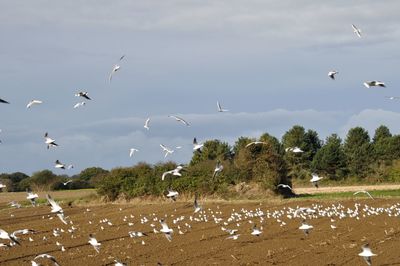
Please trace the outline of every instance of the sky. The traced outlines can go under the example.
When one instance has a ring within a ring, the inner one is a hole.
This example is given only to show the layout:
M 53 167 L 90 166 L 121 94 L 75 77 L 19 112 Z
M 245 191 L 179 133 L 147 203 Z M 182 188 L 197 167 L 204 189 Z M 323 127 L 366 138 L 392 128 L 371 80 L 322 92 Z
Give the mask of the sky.
M 351 127 L 362 126 L 373 135 L 375 129 L 382 124 L 387 125 L 393 134 L 400 133 L 400 100 L 389 100 L 384 96 L 398 96 L 400 49 L 400 19 L 398 15 L 400 4 L 398 0 L 375 1 L 247 0 L 207 0 L 85 1 L 22 0 L 24 1 L 1 1 L 0 28 L 2 39 L 0 46 L 0 98 L 9 101 L 9 105 L 0 103 L 0 173 L 20 171 L 30 174 L 47 168 L 58 174 L 75 174 L 88 167 L 96 166 L 108 169 L 123 166 L 130 166 L 142 161 L 154 163 L 170 160 L 185 164 L 191 160 L 193 136 L 201 142 L 211 139 L 218 139 L 232 145 L 240 136 L 257 137 L 266 132 L 279 138 L 294 125 L 316 130 L 322 140 L 334 132 L 344 138 Z M 83 100 L 73 96 L 79 91 L 87 91 L 92 99 L 84 107 L 73 109 L 74 104 Z M 386 88 L 365 88 L 362 83 L 368 80 L 385 81 Z M 56 148 L 47 149 L 43 138 L 45 131 L 60 145 Z M 53 168 L 56 159 L 64 163 L 74 165 L 74 169 L 64 171 Z M 183 146 L 165 159 L 160 144 L 170 147 Z M 192 125 L 188 128 L 174 120 L 169 115 L 180 115 Z M 108 77 L 112 68 L 117 62 L 121 67 L 109 83 Z M 26 104 L 33 99 L 43 100 L 43 104 L 27 109 Z M 362 31 L 362 38 L 357 38 L 350 25 L 356 24 Z M 230 112 L 218 113 L 216 105 L 217 100 Z M 338 70 L 336 80 L 331 80 L 326 74 L 332 70 Z M 150 130 L 143 129 L 144 121 L 150 116 Z M 129 148 L 140 149 L 133 157 L 129 157 Z

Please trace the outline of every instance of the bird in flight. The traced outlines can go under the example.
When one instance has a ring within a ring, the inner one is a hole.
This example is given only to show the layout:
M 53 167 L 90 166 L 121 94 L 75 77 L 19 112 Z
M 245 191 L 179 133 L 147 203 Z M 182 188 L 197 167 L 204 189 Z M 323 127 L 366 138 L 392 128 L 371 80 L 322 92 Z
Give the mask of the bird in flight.
M 60 266 L 56 259 L 55 258 L 55 257 L 48 254 L 40 254 L 36 256 L 32 262 L 31 260 L 32 266 L 39 266 L 42 265 L 37 263 L 34 261 L 40 258 L 44 258 L 50 260 L 54 263 L 54 266 Z
M 220 103 L 219 102 L 218 100 L 217 102 L 217 106 L 218 112 L 227 112 L 230 110 L 224 109 L 222 108 Z
M 44 136 L 45 140 L 45 144 L 47 144 L 47 149 L 51 148 L 49 147 L 55 147 L 59 145 L 56 142 L 55 144 L 55 140 L 49 137 L 48 132 L 47 131 Z
M 0 103 L 10 104 L 9 103 L 9 102 L 4 100 L 0 98 Z
M 88 243 L 91 244 L 96 251 L 98 254 L 100 249 L 101 243 L 98 242 L 96 238 L 94 238 L 92 234 L 89 235 L 89 239 Z
M 168 190 L 168 194 L 165 196 L 168 198 L 170 198 L 174 201 L 176 201 L 177 196 L 178 198 L 179 193 L 176 191 L 172 190 Z
M 35 207 L 36 205 L 36 199 L 39 197 L 37 193 L 35 193 L 28 191 L 28 188 L 27 191 L 28 196 L 26 198 L 31 201 L 32 206 Z
M 224 168 L 220 161 L 221 160 L 218 160 L 214 170 L 213 177 L 213 178 L 217 176 L 220 172 L 222 172 Z
M 183 175 L 179 172 L 183 169 L 183 166 L 179 165 L 174 169 L 169 171 L 167 171 L 163 173 L 161 178 L 162 180 L 163 181 L 168 174 L 171 174 L 175 176 L 181 176 Z
M 87 103 L 83 101 L 81 102 L 76 103 L 73 107 L 75 109 L 83 106 Z
M 92 100 L 91 99 L 88 95 L 88 92 L 79 92 L 74 95 L 77 97 L 82 97 L 88 100 Z
M 306 234 L 304 235 L 308 235 L 313 228 L 313 226 L 306 223 L 305 224 L 305 220 L 303 220 L 301 226 L 298 228 L 301 230 Z
M 291 151 L 290 152 L 296 153 L 300 153 L 305 152 L 298 147 L 288 147 L 290 148 L 286 148 L 285 151 L 287 152 Z
M 172 118 L 173 118 L 177 121 L 182 123 L 183 124 L 187 126 L 190 126 L 190 124 L 182 118 L 177 116 L 171 115 L 168 116 Z
M 162 220 L 161 218 L 160 223 L 162 227 L 160 230 L 160 232 L 164 233 L 165 237 L 166 235 L 167 240 L 171 242 L 172 241 L 172 237 L 173 229 L 169 228 L 167 224 L 165 222 L 163 218 Z
M 292 191 L 293 191 L 291 187 L 289 185 L 285 184 L 279 184 L 278 183 L 277 188 L 287 188 L 291 190 Z
M 385 86 L 384 82 L 373 80 L 375 81 L 367 81 L 363 83 L 364 86 L 368 88 L 376 86 L 382 87 L 386 87 L 386 84 Z
M 352 26 L 352 27 L 355 34 L 360 38 L 361 38 L 361 29 L 357 28 L 353 23 Z
M 384 97 L 390 100 L 396 100 L 400 99 L 400 97 L 398 96 L 386 96 Z
M 376 254 L 372 253 L 371 248 L 370 250 L 369 244 L 366 244 L 362 246 L 362 252 L 358 254 L 359 256 L 363 257 L 367 264 L 370 266 L 372 265 L 372 262 L 371 257 L 373 256 L 377 256 Z
M 196 137 L 193 139 L 193 150 L 198 152 L 201 153 L 201 149 L 204 145 L 205 144 L 199 143 L 198 144 Z
M 333 80 L 335 80 L 335 75 L 339 73 L 340 72 L 335 71 L 337 70 L 333 70 L 329 72 L 328 71 L 328 76 Z
M 312 172 L 312 177 L 310 181 L 312 184 L 313 182 L 313 184 L 316 188 L 320 187 L 318 185 L 318 182 L 324 177 L 319 177 L 317 174 L 313 173 Z
M 67 180 L 69 181 L 63 182 L 63 184 L 65 187 L 67 184 L 72 182 L 72 180 Z
M 116 64 L 113 67 L 109 76 L 109 82 L 111 82 L 112 78 L 114 73 L 118 71 L 120 69 L 120 65 Z M 122 61 L 124 59 L 125 55 L 122 55 L 119 60 L 120 61 Z
M 130 150 L 129 157 L 132 157 L 135 153 L 136 152 L 140 151 L 139 150 L 135 148 L 131 148 Z
M 248 143 L 245 147 L 247 148 L 253 145 L 261 145 L 259 144 L 267 145 L 267 143 L 265 142 L 259 141 L 256 141 Z
M 360 190 L 362 191 L 358 191 L 353 194 L 354 195 L 358 195 L 356 194 L 362 193 L 366 194 L 372 199 L 374 199 L 371 194 L 367 191 L 365 190 Z
M 171 149 L 162 144 L 160 144 L 160 146 L 163 150 L 165 153 L 164 159 L 165 158 L 168 156 L 168 155 L 173 153 L 175 151 Z
M 194 205 L 194 213 L 196 213 L 202 210 L 202 208 L 198 203 L 197 199 L 197 195 L 195 195 L 194 203 L 193 207 Z
M 145 122 L 144 127 L 145 129 L 149 130 L 149 126 L 150 118 L 147 118 Z
M 32 100 L 27 104 L 26 108 L 29 108 L 33 106 L 33 105 L 37 105 L 42 104 L 42 101 L 40 100 Z

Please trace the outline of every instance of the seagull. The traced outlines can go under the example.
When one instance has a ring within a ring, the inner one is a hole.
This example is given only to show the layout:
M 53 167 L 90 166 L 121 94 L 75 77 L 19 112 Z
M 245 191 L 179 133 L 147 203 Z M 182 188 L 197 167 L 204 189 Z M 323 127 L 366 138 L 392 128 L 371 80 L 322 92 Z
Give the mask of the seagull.
M 40 258 L 43 258 L 51 260 L 54 264 L 55 266 L 59 266 L 58 262 L 56 261 L 55 257 L 52 256 L 48 254 L 42 254 L 38 255 L 33 259 L 36 260 Z M 36 264 L 36 262 L 32 261 L 32 266 L 35 266 L 40 264 Z
M 285 184 L 279 184 L 278 183 L 277 188 L 281 188 L 279 187 L 283 188 L 287 188 L 291 190 L 292 191 L 293 191 L 291 187 L 289 185 Z
M 169 228 L 167 224 L 165 222 L 163 218 L 162 220 L 161 218 L 160 223 L 162 227 L 160 230 L 160 232 L 164 233 L 165 237 L 166 235 L 167 240 L 171 242 L 172 238 L 173 229 Z
M 356 33 L 356 34 L 360 39 L 361 37 L 361 29 L 357 28 L 353 23 L 352 26 L 354 33 Z
M 81 102 L 76 103 L 73 107 L 75 109 L 83 106 L 87 103 L 83 101 Z
M 15 244 L 20 245 L 20 244 L 17 240 L 14 234 L 14 233 L 10 235 L 9 233 L 2 229 L 0 229 L 0 239 L 10 240 L 11 242 Z
M 20 205 L 19 203 L 15 201 L 12 201 L 8 204 L 12 207 L 19 208 L 21 207 L 21 203 Z
M 259 141 L 256 141 L 248 143 L 245 147 L 247 148 L 253 145 L 258 145 L 262 144 L 263 145 L 267 145 L 267 143 L 265 142 Z
M 254 224 L 251 234 L 252 235 L 258 236 L 263 232 L 261 230 L 257 228 L 256 224 Z
M 150 118 L 147 118 L 145 122 L 144 127 L 145 129 L 149 130 L 149 126 Z
M 370 266 L 372 265 L 371 257 L 373 256 L 377 256 L 376 254 L 372 253 L 371 248 L 370 250 L 369 244 L 366 244 L 362 246 L 362 252 L 358 254 L 358 255 L 363 257 L 367 264 Z
M 0 103 L 10 104 L 9 103 L 9 102 L 4 100 L 0 98 Z
M 55 202 L 49 194 L 47 194 L 46 197 L 48 201 L 51 206 L 51 213 L 56 213 L 60 220 L 65 224 L 67 224 L 67 220 L 66 222 L 64 215 L 63 210 L 59 204 Z
M 135 153 L 136 152 L 140 151 L 139 150 L 135 148 L 131 148 L 130 150 L 129 157 L 132 157 Z
M 224 168 L 220 161 L 218 160 L 214 170 L 213 178 L 217 176 L 217 174 L 218 174 L 223 171 Z
M 398 96 L 385 96 L 385 98 L 387 98 L 391 100 L 400 99 L 400 97 Z
M 301 226 L 299 228 L 301 231 L 302 229 L 306 236 L 307 235 L 308 235 L 311 229 L 312 231 L 313 227 L 314 226 L 306 224 L 305 221 L 306 220 L 303 220 Z
M 26 108 L 30 108 L 31 106 L 40 104 L 43 102 L 39 100 L 32 100 L 27 104 Z
M 89 235 L 89 239 L 88 243 L 92 245 L 93 247 L 97 252 L 98 254 L 99 252 L 99 248 L 100 250 L 101 243 L 98 242 L 96 238 L 94 238 L 92 234 Z
M 7 186 L 1 183 L 0 184 L 0 189 L 6 188 Z
M 179 165 L 174 169 L 169 171 L 167 171 L 163 173 L 161 178 L 162 180 L 163 181 L 168 174 L 171 174 L 175 176 L 181 176 L 183 175 L 179 172 L 183 169 L 183 166 Z
M 113 67 L 109 76 L 109 82 L 111 82 L 112 78 L 114 73 L 118 71 L 120 69 L 120 65 L 116 64 L 113 66 Z M 120 61 L 126 56 L 124 55 L 120 57 L 119 61 Z
M 162 144 L 160 144 L 160 146 L 163 150 L 165 153 L 164 159 L 165 158 L 169 155 L 167 154 L 171 154 L 175 151 L 171 149 Z
M 240 234 L 235 234 L 237 235 L 233 235 L 226 238 L 226 239 L 230 239 L 237 240 L 239 238 Z
M 218 100 L 217 103 L 218 112 L 227 112 L 230 110 L 224 109 L 222 108 Z
M 319 177 L 317 174 L 313 173 L 312 174 L 312 179 L 311 177 L 310 182 L 312 182 L 315 187 L 318 188 L 318 182 L 324 177 Z
M 305 152 L 299 148 L 299 147 L 289 147 L 285 149 L 286 152 L 290 151 L 296 153 L 300 153 Z
M 55 168 L 58 168 L 66 170 L 65 169 L 66 165 L 62 163 L 58 160 L 56 160 L 55 164 Z
M 175 120 L 182 123 L 187 126 L 190 126 L 190 124 L 182 118 L 177 116 L 171 115 L 167 116 L 175 119 Z
M 194 206 L 194 213 L 196 213 L 202 210 L 202 207 L 198 204 L 197 199 L 197 195 L 195 195 Z
M 179 193 L 176 191 L 172 190 L 168 190 L 168 194 L 165 196 L 168 198 L 170 198 L 174 201 L 176 201 L 177 196 L 178 198 Z
M 371 194 L 367 191 L 365 190 L 360 190 L 362 191 L 358 191 L 353 194 L 354 195 L 356 195 L 360 193 L 364 193 L 368 195 L 371 199 L 374 199 Z
M 77 97 L 82 97 L 88 100 L 92 100 L 91 99 L 88 95 L 88 92 L 79 92 L 74 95 Z
M 120 262 L 116 260 L 113 261 L 115 262 L 114 266 L 126 266 L 127 264 Z
M 339 73 L 340 72 L 338 72 L 335 70 L 328 72 L 328 76 L 333 80 L 335 80 L 335 75 Z
M 385 86 L 384 82 L 373 80 L 375 81 L 367 81 L 363 83 L 364 86 L 368 88 L 375 86 L 386 87 L 386 84 Z
M 202 148 L 204 144 L 200 143 L 200 144 L 198 143 L 196 137 L 193 139 L 193 150 L 198 152 L 201 153 L 201 148 Z
M 47 144 L 47 149 L 49 149 L 49 147 L 55 147 L 59 145 L 57 144 L 56 144 L 54 139 L 50 138 L 47 132 L 46 132 L 44 136 L 45 140 L 45 144 Z
M 72 182 L 72 180 L 68 180 L 68 181 L 62 183 L 65 187 L 67 184 Z
M 28 195 L 26 198 L 31 201 L 32 206 L 35 207 L 36 205 L 36 199 L 39 197 L 37 193 L 35 193 L 27 191 Z

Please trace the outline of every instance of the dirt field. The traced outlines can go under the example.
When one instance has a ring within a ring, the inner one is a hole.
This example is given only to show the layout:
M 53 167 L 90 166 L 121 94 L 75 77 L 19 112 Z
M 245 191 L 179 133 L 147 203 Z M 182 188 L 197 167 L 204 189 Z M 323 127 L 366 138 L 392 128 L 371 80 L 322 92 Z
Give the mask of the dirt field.
M 382 184 L 380 185 L 372 185 L 350 186 L 343 186 L 331 187 L 327 186 L 325 187 L 323 186 L 318 188 L 318 189 L 310 185 L 309 187 L 305 187 L 295 188 L 294 190 L 296 194 L 308 194 L 325 193 L 346 192 L 353 192 L 363 190 L 369 191 L 378 190 L 393 190 L 400 189 L 400 185 L 392 184 Z
M 26 228 L 34 229 L 37 233 L 19 236 L 21 245 L 8 248 L 0 248 L 0 265 L 31 265 L 31 260 L 40 253 L 47 253 L 53 255 L 61 265 L 113 265 L 115 259 L 130 265 L 202 265 L 367 265 L 359 255 L 363 243 L 369 243 L 373 252 L 377 254 L 372 261 L 377 265 L 400 265 L 400 258 L 398 254 L 400 246 L 400 226 L 399 217 L 395 217 L 400 211 L 400 204 L 396 205 L 399 200 L 368 199 L 358 200 L 354 199 L 340 202 L 318 201 L 279 201 L 275 203 L 262 202 L 210 203 L 202 202 L 204 213 L 194 215 L 192 203 L 182 203 L 166 202 L 158 204 L 136 205 L 116 205 L 90 206 L 90 211 L 83 207 L 68 207 L 62 204 L 65 214 L 69 217 L 76 229 L 72 234 L 67 231 L 73 225 L 65 225 L 54 215 L 49 216 L 50 206 L 30 207 L 15 209 L 4 209 L 0 211 L 0 228 L 10 233 L 15 230 Z M 288 217 L 289 207 L 296 208 L 300 206 L 313 207 L 319 214 L 307 218 L 307 222 L 315 227 L 307 237 L 299 228 L 301 218 Z M 174 231 L 171 243 L 162 233 L 153 233 L 152 223 L 158 231 L 161 227 L 159 221 L 154 221 L 154 217 L 163 218 Z M 99 254 L 88 243 L 88 237 L 91 232 L 102 245 Z M 342 219 L 333 215 L 334 222 L 325 214 L 333 207 L 347 214 Z M 238 240 L 226 239 L 229 235 L 220 228 L 238 229 Z M 258 237 L 250 234 L 253 223 L 263 227 L 263 233 Z M 140 238 L 130 238 L 128 231 L 145 231 L 149 236 Z M 65 229 L 58 238 L 52 234 L 55 228 Z M 355 203 L 360 203 L 357 219 L 354 215 Z M 45 260 L 38 259 L 44 265 L 54 265 Z M 228 220 L 232 213 L 237 213 L 234 220 Z M 56 241 L 67 249 L 62 252 Z M 99 221 L 106 218 L 112 225 Z M 371 213 L 367 210 L 375 210 L 379 215 Z M 213 217 L 221 219 L 217 225 Z M 201 217 L 203 221 L 195 221 L 195 217 Z M 140 223 L 145 216 L 149 221 Z M 184 220 L 174 223 L 178 217 Z M 330 225 L 335 225 L 337 229 L 332 229 Z M 383 209 L 371 209 L 376 206 Z M 183 234 L 179 234 L 178 225 Z M 190 224 L 191 228 L 184 224 Z

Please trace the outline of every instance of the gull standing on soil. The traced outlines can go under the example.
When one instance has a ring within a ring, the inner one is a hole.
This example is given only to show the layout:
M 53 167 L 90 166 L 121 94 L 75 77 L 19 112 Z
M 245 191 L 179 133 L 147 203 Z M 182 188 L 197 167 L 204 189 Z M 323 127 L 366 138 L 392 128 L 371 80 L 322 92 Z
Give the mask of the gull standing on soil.
M 96 251 L 98 254 L 99 252 L 99 248 L 100 250 L 101 243 L 98 242 L 96 238 L 94 238 L 92 234 L 89 235 L 89 239 L 88 243 L 91 244 Z
M 332 71 L 328 72 L 328 76 L 333 80 L 335 80 L 335 75 L 339 73 L 335 70 Z
M 47 144 L 47 149 L 51 148 L 49 147 L 55 147 L 59 145 L 55 143 L 55 140 L 49 137 L 48 132 L 46 132 L 44 136 L 45 140 L 45 144 Z
M 256 224 L 254 224 L 251 234 L 252 235 L 258 236 L 263 232 L 261 230 L 257 228 Z
M 182 123 L 187 126 L 190 126 L 190 124 L 182 118 L 177 116 L 171 115 L 167 116 L 175 119 L 175 120 Z
M 131 148 L 130 150 L 129 157 L 132 157 L 135 153 L 136 152 L 140 151 L 139 150 L 135 148 Z
M 160 230 L 160 232 L 164 233 L 165 237 L 166 235 L 167 240 L 171 242 L 172 238 L 173 229 L 169 228 L 167 224 L 165 222 L 163 218 L 162 220 L 161 218 L 160 223 L 162 227 Z
M 358 191 L 353 194 L 354 195 L 358 195 L 356 194 L 362 193 L 366 194 L 372 199 L 374 199 L 371 194 L 367 191 L 365 190 L 360 190 L 362 191 Z
M 354 33 L 360 38 L 361 38 L 361 29 L 358 28 L 353 24 L 351 25 Z
M 92 100 L 91 99 L 88 95 L 88 92 L 79 92 L 74 95 L 77 97 L 82 97 L 88 100 Z
M 373 87 L 376 86 L 382 87 L 386 87 L 385 83 L 380 81 L 372 80 L 374 81 L 367 81 L 362 84 L 367 88 Z
M 224 109 L 222 108 L 220 103 L 219 102 L 218 100 L 217 103 L 218 112 L 227 112 L 230 110 Z
M 41 255 L 37 255 L 32 262 L 32 266 L 38 266 L 41 264 L 38 264 L 34 261 L 40 258 L 43 258 L 51 260 L 54 264 L 55 266 L 59 266 L 58 262 L 56 261 L 55 257 L 52 256 L 48 254 L 39 254 Z
M 39 197 L 37 193 L 29 192 L 27 189 L 28 196 L 26 197 L 29 201 L 30 200 L 31 203 L 34 208 L 36 205 L 36 199 Z
M 316 188 L 319 188 L 318 183 L 323 177 L 319 177 L 317 174 L 313 173 L 312 172 L 312 177 L 310 181 Z
M 165 153 L 164 157 L 165 159 L 168 155 L 173 153 L 175 151 L 171 149 L 162 144 L 160 144 L 161 149 L 162 148 Z
M 145 122 L 144 127 L 145 129 L 149 130 L 149 126 L 150 118 L 147 118 Z
M 370 250 L 369 244 L 366 244 L 362 246 L 362 252 L 358 254 L 358 255 L 363 257 L 367 264 L 370 266 L 372 265 L 372 262 L 371 257 L 373 256 L 377 256 L 376 254 L 372 253 L 371 248 Z
M 38 105 L 42 103 L 42 101 L 38 100 L 32 100 L 27 104 L 26 108 L 29 108 L 33 106 L 34 105 Z

